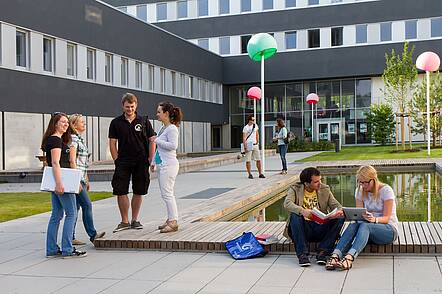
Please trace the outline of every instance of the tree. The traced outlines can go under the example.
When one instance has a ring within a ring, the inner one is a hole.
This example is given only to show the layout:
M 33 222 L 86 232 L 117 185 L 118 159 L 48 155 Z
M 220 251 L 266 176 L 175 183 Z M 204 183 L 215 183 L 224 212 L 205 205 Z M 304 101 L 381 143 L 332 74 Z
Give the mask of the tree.
M 389 56 L 388 52 L 385 56 L 386 60 L 386 67 L 382 76 L 385 86 L 384 92 L 386 96 L 386 101 L 392 104 L 397 114 L 400 118 L 401 132 L 401 139 L 402 149 L 405 149 L 405 116 L 407 116 L 410 94 L 412 93 L 417 77 L 417 70 L 414 64 L 412 57 L 414 50 L 414 45 L 409 51 L 409 45 L 406 41 L 404 44 L 402 55 L 396 54 L 393 48 Z M 398 134 L 396 134 L 396 146 L 397 144 Z M 411 137 L 410 135 L 410 147 L 411 145 Z M 409 130 L 411 125 L 409 122 Z
M 368 113 L 366 113 L 367 120 L 370 126 L 369 134 L 378 144 L 385 145 L 390 142 L 395 129 L 394 115 L 393 110 L 391 106 L 387 104 L 372 104 Z
M 436 145 L 436 139 L 442 135 L 442 113 L 441 115 L 442 107 L 442 75 L 438 72 L 430 73 L 430 128 L 433 142 L 432 144 L 434 148 Z M 427 103 L 426 96 L 426 79 L 424 78 L 414 94 L 414 98 L 409 105 L 412 112 L 413 119 L 416 123 L 413 132 L 422 134 L 426 134 L 427 123 L 426 108 Z

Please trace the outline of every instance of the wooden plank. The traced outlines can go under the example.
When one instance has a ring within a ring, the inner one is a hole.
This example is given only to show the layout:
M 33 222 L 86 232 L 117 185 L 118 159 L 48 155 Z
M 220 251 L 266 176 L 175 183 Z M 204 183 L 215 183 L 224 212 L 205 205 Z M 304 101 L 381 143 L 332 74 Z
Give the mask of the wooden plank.
M 414 225 L 418 236 L 421 244 L 421 252 L 424 253 L 429 253 L 430 249 L 429 249 L 431 241 L 428 240 L 429 237 L 430 239 L 430 236 L 427 237 L 422 227 L 421 222 L 414 222 Z
M 439 240 L 439 242 L 436 242 L 436 253 L 442 253 L 442 229 L 441 222 L 433 222 L 432 224 Z M 435 237 L 437 236 L 432 236 Z
M 414 253 L 414 248 L 413 240 L 411 235 L 409 223 L 408 222 L 404 222 L 401 224 L 403 224 L 405 239 L 406 249 L 406 253 Z
M 218 224 L 217 226 L 209 227 L 207 230 L 206 234 L 202 235 L 196 242 L 198 243 L 196 247 L 197 249 L 201 248 L 201 250 L 212 251 L 216 250 L 215 249 L 214 243 L 212 242 L 217 240 L 220 233 L 235 226 L 235 224 L 234 223 L 232 227 L 232 223 L 226 222 L 217 222 Z
M 398 241 L 399 245 L 398 247 L 394 247 L 394 253 L 406 253 L 406 240 L 405 236 L 403 223 L 401 222 L 398 227 Z
M 413 253 L 422 253 L 422 244 L 419 238 L 414 222 L 408 222 L 410 230 L 410 234 L 412 238 L 413 242 Z
M 434 224 L 430 222 L 431 223 L 425 223 L 426 227 L 428 230 L 430 236 L 434 243 L 433 245 L 434 247 L 434 252 L 437 253 L 438 251 L 438 246 L 442 247 L 442 242 L 435 228 Z

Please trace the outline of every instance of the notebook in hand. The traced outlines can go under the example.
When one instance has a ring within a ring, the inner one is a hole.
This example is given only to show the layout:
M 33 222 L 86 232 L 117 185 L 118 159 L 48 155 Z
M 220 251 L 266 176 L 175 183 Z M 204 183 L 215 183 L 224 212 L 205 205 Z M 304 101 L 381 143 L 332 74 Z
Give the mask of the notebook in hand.
M 72 193 L 79 194 L 79 187 L 82 174 L 81 175 L 81 170 L 77 169 L 65 168 L 61 168 L 61 174 L 62 182 L 64 187 L 65 193 Z M 45 166 L 44 170 L 40 190 L 43 191 L 48 191 L 52 192 L 55 191 L 55 179 L 53 174 L 52 167 Z
M 311 220 L 314 221 L 319 224 L 324 224 L 326 223 L 337 214 L 338 210 L 337 208 L 336 208 L 329 213 L 327 214 L 323 213 L 323 212 L 316 208 L 314 208 L 312 209 Z

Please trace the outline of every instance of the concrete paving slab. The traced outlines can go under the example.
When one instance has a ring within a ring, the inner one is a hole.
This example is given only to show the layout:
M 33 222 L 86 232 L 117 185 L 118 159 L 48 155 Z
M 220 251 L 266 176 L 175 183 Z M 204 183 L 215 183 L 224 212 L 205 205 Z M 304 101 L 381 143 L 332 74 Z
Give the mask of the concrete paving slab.
M 98 293 L 105 294 L 118 294 L 125 293 L 138 294 L 142 294 L 147 293 L 156 287 L 162 282 L 158 281 L 151 281 L 131 280 L 123 280 L 114 284 L 110 287 Z
M 256 285 L 246 293 L 251 294 L 265 294 L 272 293 L 285 294 L 289 294 L 291 290 L 291 288 L 289 287 L 282 287 L 270 286 Z
M 197 293 L 198 290 L 202 288 L 202 285 L 201 285 L 197 283 L 179 283 L 167 281 L 167 282 L 162 283 L 157 287 L 148 293 L 157 294 L 190 294 Z
M 45 294 L 50 293 L 59 289 L 69 284 L 73 283 L 77 279 L 69 278 L 56 278 L 52 277 L 49 282 L 48 278 L 42 277 L 18 276 L 6 276 L 1 280 L 1 293 L 9 294 L 16 293 L 24 294 L 28 293 L 37 294 Z
M 27 268 L 45 262 L 46 260 L 44 252 L 40 251 L 35 251 L 3 263 L 0 263 L 0 273 L 3 274 L 10 274 Z
M 437 259 L 434 257 L 419 257 L 413 258 L 395 257 L 394 268 L 394 274 L 395 278 L 394 283 L 394 287 L 395 293 L 403 292 L 424 293 L 438 293 L 442 292 L 442 281 L 440 269 Z
M 76 280 L 70 284 L 63 287 L 50 294 L 68 294 L 89 293 L 98 293 L 106 289 L 119 282 L 118 280 L 108 279 L 94 279 L 87 278 L 81 279 Z
M 256 289 L 253 291 L 261 291 L 258 289 L 267 287 L 286 288 L 291 289 L 299 278 L 303 271 L 303 269 L 298 266 L 296 257 L 293 256 L 289 257 L 284 257 L 280 256 L 264 274 L 257 282 L 253 289 Z
M 299 279 L 296 283 L 291 293 L 327 293 L 331 291 L 331 293 L 340 293 L 344 283 L 345 279 L 347 273 L 343 271 L 326 271 L 324 267 L 315 264 L 311 264 L 313 265 L 304 269 Z M 336 290 L 338 292 L 332 292 Z

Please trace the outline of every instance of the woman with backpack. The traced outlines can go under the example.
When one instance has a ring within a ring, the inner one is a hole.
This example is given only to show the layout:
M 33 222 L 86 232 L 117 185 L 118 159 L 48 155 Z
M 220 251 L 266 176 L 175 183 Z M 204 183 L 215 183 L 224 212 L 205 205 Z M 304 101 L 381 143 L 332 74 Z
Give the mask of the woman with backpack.
M 277 141 L 277 145 L 278 151 L 279 152 L 282 164 L 282 170 L 280 174 L 284 175 L 287 174 L 287 164 L 286 155 L 288 147 L 288 132 L 283 120 L 279 118 L 276 120 L 277 126 L 277 132 L 274 138 L 274 141 Z

